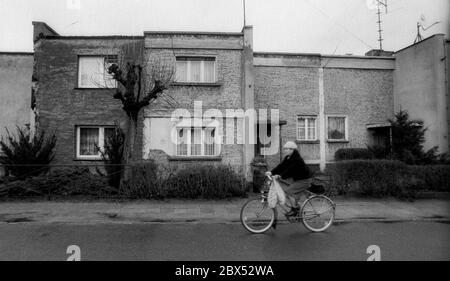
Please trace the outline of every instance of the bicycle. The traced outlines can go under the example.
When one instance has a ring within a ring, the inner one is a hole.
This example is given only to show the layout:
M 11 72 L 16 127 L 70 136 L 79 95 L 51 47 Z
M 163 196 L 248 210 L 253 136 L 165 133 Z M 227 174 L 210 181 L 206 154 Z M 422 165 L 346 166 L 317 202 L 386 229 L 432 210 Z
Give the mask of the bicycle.
M 314 193 L 307 189 L 306 189 L 301 192 L 306 195 L 306 199 L 302 204 L 298 213 L 291 216 L 287 215 L 288 210 L 283 206 L 277 203 L 277 205 L 284 213 L 287 219 L 291 223 L 293 223 L 302 221 L 303 225 L 309 230 L 313 232 L 320 232 L 324 231 L 330 227 L 334 221 L 336 205 L 331 199 L 324 195 Z M 245 229 L 254 234 L 264 233 L 272 227 L 276 228 L 278 212 L 276 207 L 271 209 L 268 204 L 268 190 L 261 190 L 261 198 L 251 199 L 244 204 L 240 213 L 240 219 Z M 293 208 L 289 201 L 289 195 L 286 194 L 286 206 L 289 208 Z M 272 177 L 268 175 L 268 182 L 265 184 L 270 186 L 273 180 Z M 295 200 L 299 203 L 297 199 L 290 197 L 291 199 Z

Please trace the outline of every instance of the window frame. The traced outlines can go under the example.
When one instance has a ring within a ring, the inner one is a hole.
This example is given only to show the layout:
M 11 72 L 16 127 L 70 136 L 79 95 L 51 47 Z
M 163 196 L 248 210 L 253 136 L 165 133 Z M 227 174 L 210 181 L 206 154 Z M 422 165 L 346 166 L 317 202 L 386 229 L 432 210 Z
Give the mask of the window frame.
M 114 129 L 114 126 L 110 125 L 77 125 L 75 130 L 76 134 L 75 143 L 75 153 L 76 159 L 81 160 L 102 160 L 101 154 L 99 151 L 97 155 L 81 155 L 81 150 L 80 152 L 81 145 L 80 140 L 81 136 L 80 133 L 81 129 L 90 129 L 97 128 L 99 131 L 98 144 L 101 150 L 105 149 L 104 148 L 105 140 L 105 129 Z
M 215 140 L 214 143 L 214 154 L 210 155 L 205 155 L 205 133 L 207 129 L 214 129 L 215 133 L 214 140 L 219 136 L 217 134 L 218 127 L 214 126 L 197 126 L 199 127 L 191 126 L 176 126 L 177 135 L 180 129 L 187 129 L 187 137 L 185 145 L 187 145 L 186 154 L 179 154 L 178 146 L 179 144 L 175 144 L 175 157 L 198 158 L 207 158 L 216 157 L 220 156 L 220 152 L 221 150 L 218 143 Z M 198 155 L 192 155 L 192 131 L 201 128 L 201 153 Z
M 326 138 L 328 142 L 348 142 L 348 116 L 346 115 L 332 114 L 334 115 L 327 115 L 326 118 Z M 344 118 L 344 127 L 345 125 L 344 132 L 344 139 L 330 139 L 329 136 L 329 118 Z
M 215 56 L 204 56 L 198 55 L 200 56 L 192 55 L 177 55 L 175 58 L 175 68 L 177 72 L 177 65 L 178 61 L 185 61 L 187 62 L 186 69 L 186 74 L 187 78 L 186 81 L 179 81 L 176 76 L 175 83 L 185 84 L 183 83 L 192 84 L 216 84 L 217 82 L 217 57 Z M 200 67 L 200 81 L 194 81 L 190 80 L 191 61 L 199 61 L 201 62 Z M 214 61 L 213 77 L 213 81 L 205 81 L 205 61 Z M 183 60 L 178 59 L 183 58 Z
M 82 85 L 81 82 L 81 77 L 82 73 L 80 70 L 80 60 L 83 58 L 103 58 L 103 64 L 105 65 L 107 60 L 110 59 L 114 59 L 118 64 L 118 55 L 113 54 L 111 55 L 99 55 L 91 54 L 83 55 L 79 54 L 81 55 L 77 55 L 77 81 L 76 85 L 77 85 L 76 89 L 115 89 L 119 86 L 118 85 L 117 81 L 112 78 L 111 79 L 114 83 L 113 87 L 107 87 L 107 83 L 106 82 L 107 80 L 104 81 L 105 85 L 104 87 L 89 85 Z M 105 72 L 103 74 L 104 78 L 105 76 L 106 75 L 110 75 Z M 106 71 L 105 66 L 103 69 Z
M 302 142 L 307 142 L 316 141 L 318 140 L 317 127 L 317 119 L 318 119 L 317 115 L 297 115 L 296 126 L 297 133 L 296 136 L 297 141 Z M 305 139 L 300 139 L 299 136 L 299 123 L 298 125 L 299 119 L 305 119 Z M 310 138 L 308 138 L 309 136 L 308 127 L 309 121 L 307 120 L 314 118 L 314 133 L 315 137 L 314 139 Z

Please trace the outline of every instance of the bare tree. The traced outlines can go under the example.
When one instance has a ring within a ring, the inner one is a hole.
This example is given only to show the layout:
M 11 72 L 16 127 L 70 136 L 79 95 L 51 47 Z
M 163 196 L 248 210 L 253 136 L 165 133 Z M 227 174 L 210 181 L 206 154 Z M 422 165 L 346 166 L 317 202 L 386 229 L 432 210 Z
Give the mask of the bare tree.
M 152 59 L 146 62 L 140 57 L 143 51 L 134 52 L 135 56 L 124 56 L 121 63 L 113 63 L 107 66 L 106 71 L 117 83 L 113 97 L 121 101 L 123 106 L 122 108 L 126 114 L 127 118 L 125 133 L 126 133 L 123 154 L 123 164 L 125 164 L 121 184 L 129 180 L 131 174 L 129 169 L 126 164 L 135 162 L 136 140 L 138 121 L 138 117 L 143 108 L 149 105 L 155 100 L 160 98 L 173 106 L 177 103 L 172 98 L 163 92 L 168 89 L 174 78 L 175 72 L 172 61 L 159 58 Z

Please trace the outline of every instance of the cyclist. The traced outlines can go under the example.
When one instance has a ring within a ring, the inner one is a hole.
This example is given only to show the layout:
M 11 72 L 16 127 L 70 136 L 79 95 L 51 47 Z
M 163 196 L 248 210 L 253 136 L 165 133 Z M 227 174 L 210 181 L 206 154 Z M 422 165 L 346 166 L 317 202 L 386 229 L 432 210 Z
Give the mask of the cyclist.
M 300 208 L 298 204 L 298 200 L 302 192 L 311 186 L 311 172 L 300 155 L 297 145 L 293 141 L 289 141 L 283 146 L 283 150 L 286 155 L 280 164 L 272 170 L 267 172 L 266 175 L 273 175 L 274 179 L 278 179 L 281 186 L 288 196 L 289 197 L 294 198 L 291 210 L 285 214 L 288 216 L 292 216 L 298 214 Z

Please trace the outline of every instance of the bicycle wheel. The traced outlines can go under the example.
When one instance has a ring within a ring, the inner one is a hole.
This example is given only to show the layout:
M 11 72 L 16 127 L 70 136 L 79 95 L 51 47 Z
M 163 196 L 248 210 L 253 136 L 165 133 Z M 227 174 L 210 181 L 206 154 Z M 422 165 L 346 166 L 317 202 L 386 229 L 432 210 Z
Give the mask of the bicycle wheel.
M 333 223 L 335 216 L 335 205 L 333 201 L 327 197 L 322 195 L 316 195 L 307 199 L 303 204 L 301 209 L 301 213 L 302 221 L 305 227 L 311 231 L 316 232 L 320 232 L 325 230 Z
M 241 210 L 240 217 L 241 222 L 248 231 L 252 233 L 263 233 L 269 229 L 273 224 L 275 220 L 276 214 L 276 210 L 269 207 L 267 202 L 262 202 L 261 199 L 253 199 L 246 202 L 243 206 Z

